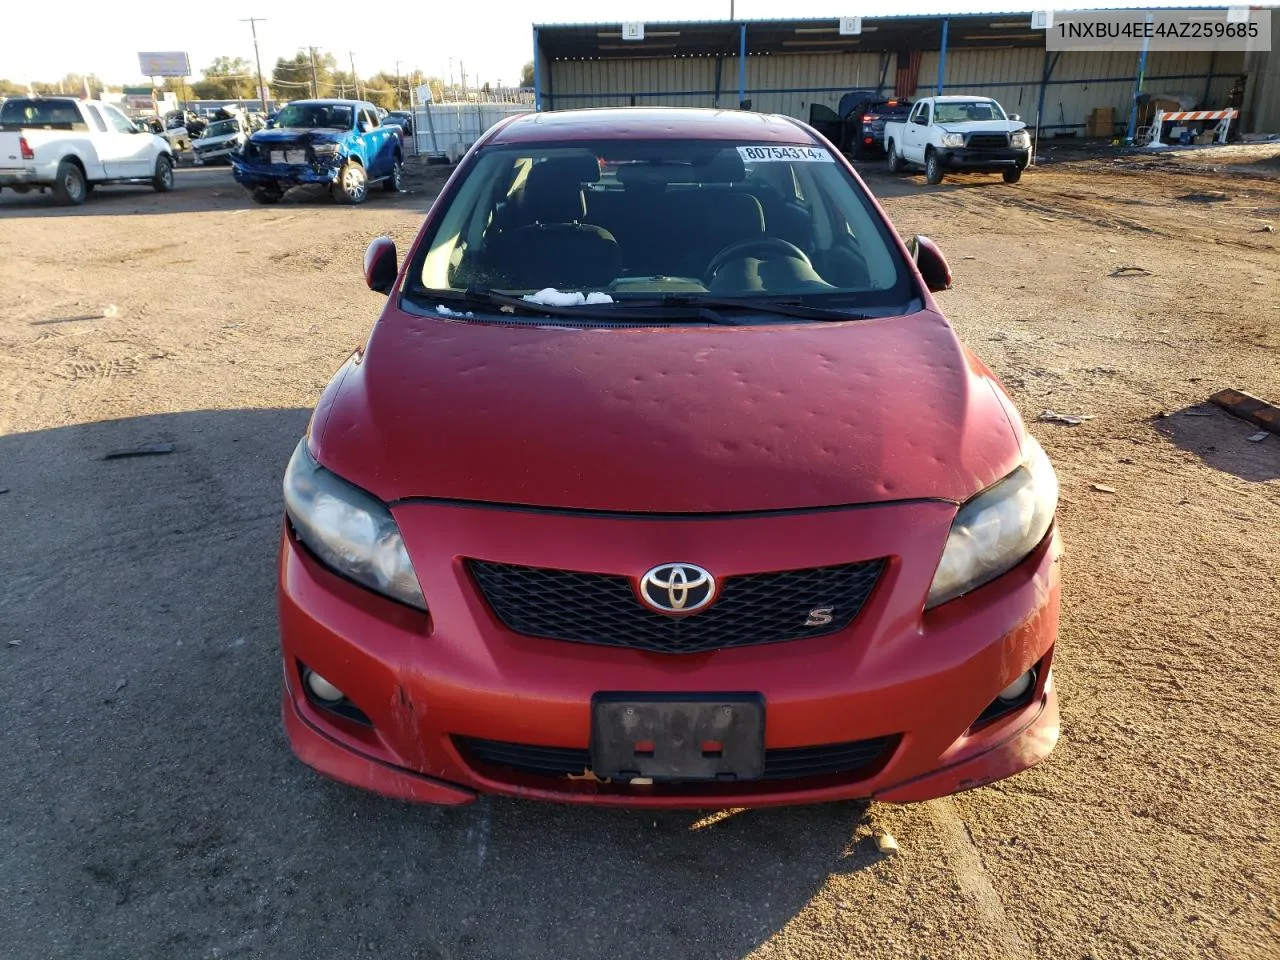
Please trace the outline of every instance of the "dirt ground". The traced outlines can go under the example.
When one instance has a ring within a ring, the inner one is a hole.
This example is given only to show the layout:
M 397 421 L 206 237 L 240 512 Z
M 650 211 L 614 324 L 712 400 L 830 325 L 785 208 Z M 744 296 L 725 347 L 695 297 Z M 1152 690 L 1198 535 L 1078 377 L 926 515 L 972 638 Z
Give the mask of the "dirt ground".
M 383 302 L 360 281 L 361 252 L 375 234 L 409 242 L 440 180 L 418 172 L 406 193 L 350 208 L 314 201 L 256 207 L 223 170 L 180 170 L 176 193 L 104 187 L 79 209 L 54 208 L 47 198 L 0 193 L 0 656 L 8 730 L 0 756 L 0 955 L 17 958 L 470 958 L 622 956 L 640 958 L 1280 958 L 1280 593 L 1280 435 L 1249 443 L 1256 429 L 1203 402 L 1227 385 L 1280 401 L 1280 232 L 1280 159 L 1280 145 L 1050 163 L 1010 188 L 994 177 L 954 177 L 935 188 L 870 167 L 866 176 L 903 233 L 928 233 L 951 259 L 956 285 L 939 300 L 962 334 L 1004 381 L 1058 467 L 1065 543 L 1062 631 L 1054 668 L 1065 720 L 1061 745 L 1040 768 L 979 791 L 914 807 L 840 805 L 716 815 L 617 813 L 490 799 L 456 811 L 405 806 L 322 781 L 291 758 L 279 728 L 273 573 L 282 469 L 324 382 L 366 331 Z M 1094 417 L 1075 427 L 1033 421 L 1045 409 Z M 109 458 L 141 444 L 173 444 L 168 456 Z M 877 854 L 874 829 L 897 836 L 900 855 Z

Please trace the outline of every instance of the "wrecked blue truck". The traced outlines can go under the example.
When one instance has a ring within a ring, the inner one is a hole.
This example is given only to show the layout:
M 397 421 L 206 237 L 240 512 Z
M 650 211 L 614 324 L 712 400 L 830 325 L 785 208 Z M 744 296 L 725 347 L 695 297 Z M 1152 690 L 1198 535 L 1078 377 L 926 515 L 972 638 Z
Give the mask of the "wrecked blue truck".
M 375 105 L 364 101 L 336 99 L 294 101 L 281 109 L 269 128 L 253 133 L 240 153 L 230 155 L 235 180 L 248 189 L 258 203 L 277 203 L 289 188 L 307 185 L 328 187 L 337 201 L 354 205 L 365 201 L 370 186 L 381 183 L 388 192 L 400 191 L 403 159 L 401 135 L 397 126 L 380 123 Z

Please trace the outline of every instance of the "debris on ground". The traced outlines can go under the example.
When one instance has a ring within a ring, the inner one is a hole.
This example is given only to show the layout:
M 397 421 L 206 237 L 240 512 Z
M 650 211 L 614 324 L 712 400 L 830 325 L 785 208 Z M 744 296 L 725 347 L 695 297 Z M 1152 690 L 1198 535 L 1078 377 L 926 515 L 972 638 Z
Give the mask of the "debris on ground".
M 12 639 L 7 642 L 7 646 L 12 647 L 16 647 L 21 645 L 22 641 L 18 639 Z
M 1115 487 L 1107 484 L 1099 483 L 1092 484 L 1092 489 L 1099 492 L 1113 494 L 1117 492 Z
M 1183 201 L 1199 203 L 1211 203 L 1224 202 L 1230 200 L 1230 195 L 1224 192 L 1206 192 L 1200 193 L 1192 192 L 1176 198 Z
M 1048 422 L 1062 424 L 1072 426 L 1079 425 L 1086 421 L 1095 419 L 1095 415 L 1074 415 L 1058 413 L 1050 409 L 1046 409 L 1041 412 L 1037 418 L 1037 422 Z
M 886 831 L 880 831 L 876 833 L 875 838 L 878 851 L 882 854 L 891 856 L 900 853 L 899 845 L 894 836 Z
M 1153 275 L 1152 272 L 1141 266 L 1133 265 L 1119 267 L 1110 274 L 1111 277 L 1144 276 L 1148 276 Z
M 1228 388 L 1220 391 L 1209 397 L 1209 402 L 1225 410 L 1235 416 L 1262 427 L 1274 433 L 1280 433 L 1280 407 L 1245 392 Z
M 1270 224 L 1265 224 L 1261 226 L 1257 232 L 1261 232 L 1270 233 L 1275 231 L 1274 226 Z
M 1248 437 L 1248 441 L 1256 443 L 1261 442 L 1266 439 L 1270 435 L 1265 431 L 1261 431 Z
M 167 455 L 176 451 L 176 444 L 162 442 L 145 444 L 135 447 L 112 451 L 99 458 L 104 461 L 109 460 L 151 456 Z

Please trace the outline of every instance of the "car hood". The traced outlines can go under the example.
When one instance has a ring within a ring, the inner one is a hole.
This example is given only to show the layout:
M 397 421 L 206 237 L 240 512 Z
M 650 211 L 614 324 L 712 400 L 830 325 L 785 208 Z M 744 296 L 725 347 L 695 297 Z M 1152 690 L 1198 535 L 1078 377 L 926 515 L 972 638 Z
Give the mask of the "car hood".
M 233 133 L 207 137 L 202 137 L 192 142 L 195 149 L 208 148 L 214 146 L 223 146 L 242 138 L 243 134 Z
M 415 317 L 389 306 L 363 351 L 353 355 L 325 391 L 308 430 L 313 453 L 325 466 L 387 502 L 417 497 L 623 512 L 697 513 L 780 510 L 927 498 L 961 501 L 1007 474 L 1020 460 L 1021 425 L 1011 404 L 941 316 L 930 311 L 884 320 L 744 328 L 578 329 L 504 326 Z
M 996 120 L 983 121 L 951 122 L 939 124 L 939 128 L 945 132 L 962 133 L 978 133 L 982 132 L 1009 133 L 1026 128 L 1024 123 L 1020 121 Z
M 292 143 L 300 141 L 315 142 L 337 142 L 343 135 L 343 131 L 336 130 L 331 128 L 273 128 L 258 131 L 252 134 L 251 140 L 255 143 Z

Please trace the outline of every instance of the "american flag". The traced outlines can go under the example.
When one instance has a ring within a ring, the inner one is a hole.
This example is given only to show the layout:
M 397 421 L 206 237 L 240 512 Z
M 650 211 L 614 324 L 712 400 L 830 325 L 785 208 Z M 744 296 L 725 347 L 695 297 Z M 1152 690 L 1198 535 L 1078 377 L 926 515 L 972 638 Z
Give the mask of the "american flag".
M 913 97 L 916 93 L 918 76 L 921 59 L 921 50 L 904 50 L 897 53 L 895 80 L 895 96 L 899 98 Z

